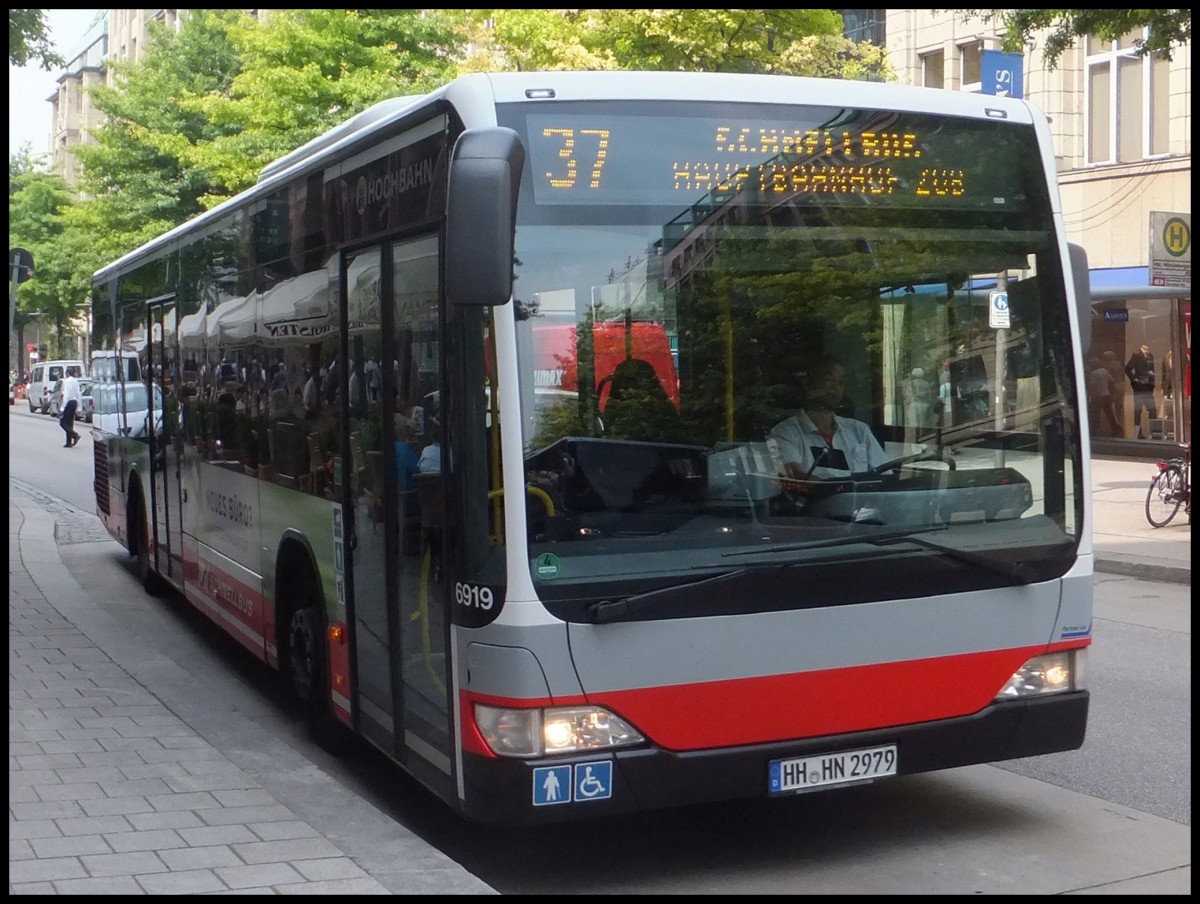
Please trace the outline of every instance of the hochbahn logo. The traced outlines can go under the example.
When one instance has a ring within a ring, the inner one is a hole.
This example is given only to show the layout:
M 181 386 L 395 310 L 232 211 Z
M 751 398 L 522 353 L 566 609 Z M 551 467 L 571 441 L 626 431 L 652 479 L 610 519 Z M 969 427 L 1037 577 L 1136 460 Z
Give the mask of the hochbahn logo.
M 361 217 L 371 205 L 389 202 L 394 195 L 429 186 L 433 180 L 434 160 L 425 159 L 395 170 L 391 170 L 377 177 L 360 176 L 356 185 L 356 208 Z

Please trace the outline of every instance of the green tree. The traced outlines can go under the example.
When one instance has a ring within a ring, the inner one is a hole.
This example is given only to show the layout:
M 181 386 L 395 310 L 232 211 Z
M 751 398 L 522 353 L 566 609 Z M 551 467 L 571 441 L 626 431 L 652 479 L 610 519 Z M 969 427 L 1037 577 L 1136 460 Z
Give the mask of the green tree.
M 453 77 L 452 55 L 457 51 L 463 15 L 455 10 L 422 18 L 411 10 L 276 10 L 261 22 L 239 10 L 193 10 L 176 33 L 152 24 L 142 56 L 137 62 L 113 62 L 113 84 L 92 89 L 95 106 L 106 117 L 91 143 L 78 146 L 85 190 L 93 199 L 79 216 L 79 224 L 102 229 L 114 257 L 254 184 L 262 167 L 385 97 L 424 92 Z
M 205 109 L 207 97 L 227 92 L 241 65 L 227 34 L 235 21 L 246 15 L 236 10 L 193 10 L 177 33 L 151 22 L 139 62 L 112 62 L 112 84 L 91 89 L 94 104 L 106 119 L 93 135 L 95 141 L 78 145 L 74 150 L 82 165 L 81 186 L 90 197 L 74 221 L 83 228 L 97 230 L 92 234 L 112 259 L 204 210 L 206 197 L 226 197 L 244 186 L 232 184 L 197 160 L 197 148 L 213 141 L 224 133 L 236 131 L 236 126 L 212 122 Z
M 228 35 L 240 66 L 226 90 L 210 93 L 197 105 L 210 122 L 220 126 L 220 134 L 207 145 L 197 147 L 194 160 L 234 189 L 251 185 L 262 167 L 385 98 L 425 93 L 453 78 L 464 35 L 466 12 L 453 10 L 319 10 L 272 10 L 262 23 L 246 16 L 235 21 Z
M 609 48 L 620 69 L 633 70 L 705 71 L 770 73 L 781 72 L 780 58 L 798 39 L 811 35 L 840 35 L 844 24 L 841 16 L 830 10 L 700 10 L 679 9 L 675 10 L 594 10 L 595 24 L 589 32 L 588 41 L 594 48 Z
M 1190 10 L 1048 9 L 960 9 L 954 11 L 964 18 L 979 18 L 985 23 L 994 23 L 1003 34 L 1002 47 L 1009 52 L 1021 52 L 1027 45 L 1034 32 L 1048 30 L 1042 50 L 1047 67 L 1054 70 L 1062 53 L 1083 36 L 1094 34 L 1106 40 L 1116 40 L 1133 30 L 1148 27 L 1150 36 L 1144 40 L 1139 36 L 1134 41 L 1140 54 L 1155 53 L 1170 59 L 1174 48 L 1190 40 Z
M 609 70 L 619 68 L 615 58 L 605 47 L 595 50 L 585 44 L 585 36 L 593 26 L 596 11 L 583 10 L 471 10 L 466 24 L 471 52 L 460 63 L 460 71 L 488 71 Z
M 474 10 L 471 19 L 475 30 L 471 33 L 472 55 L 463 61 L 463 70 L 514 70 L 603 69 L 748 72 L 805 75 L 882 80 L 891 76 L 883 49 L 866 43 L 858 44 L 842 37 L 843 18 L 830 10 Z
M 46 10 L 23 10 L 15 9 L 10 11 L 10 65 L 23 66 L 35 60 L 41 68 L 48 71 L 66 64 L 55 50 L 49 36 L 49 31 L 45 16 Z
M 19 326 L 26 322 L 30 312 L 41 312 L 43 345 L 48 336 L 57 338 L 59 345 L 68 332 L 67 326 L 87 294 L 89 284 L 80 282 L 75 275 L 71 256 L 62 243 L 67 228 L 64 216 L 74 203 L 69 189 L 62 177 L 45 171 L 31 156 L 27 146 L 10 159 L 10 246 L 25 248 L 32 253 L 35 263 L 34 275 L 18 285 L 18 311 L 13 321 Z

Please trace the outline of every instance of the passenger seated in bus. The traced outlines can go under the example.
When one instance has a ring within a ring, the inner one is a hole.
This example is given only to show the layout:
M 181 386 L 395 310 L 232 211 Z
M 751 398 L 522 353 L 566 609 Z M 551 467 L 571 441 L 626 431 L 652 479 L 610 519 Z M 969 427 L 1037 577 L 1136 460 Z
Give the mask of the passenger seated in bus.
M 878 466 L 887 460 L 882 447 L 866 424 L 856 419 L 836 414 L 844 393 L 845 369 L 841 362 L 829 355 L 808 360 L 799 377 L 801 411 L 773 426 L 768 435 L 768 443 L 780 465 L 783 476 L 795 479 L 838 479 Z
M 437 473 L 441 471 L 440 429 L 436 421 L 430 419 L 426 422 L 430 428 L 431 442 L 422 449 L 419 459 L 419 473 Z
M 600 419 L 606 437 L 620 439 L 660 441 L 672 442 L 678 439 L 678 413 L 652 364 L 642 359 L 628 358 L 619 363 L 612 373 L 601 380 L 597 389 L 597 397 L 602 407 Z
M 395 472 L 398 485 L 401 493 L 408 493 L 414 490 L 414 476 L 421 472 L 419 456 L 410 443 L 413 436 L 412 430 L 408 430 L 394 443 Z

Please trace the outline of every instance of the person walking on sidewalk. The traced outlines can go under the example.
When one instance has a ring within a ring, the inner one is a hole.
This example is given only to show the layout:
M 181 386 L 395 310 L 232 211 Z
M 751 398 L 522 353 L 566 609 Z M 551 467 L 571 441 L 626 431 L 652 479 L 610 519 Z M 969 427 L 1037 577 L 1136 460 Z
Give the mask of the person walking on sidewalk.
M 1100 436 L 1102 418 L 1108 421 L 1108 436 L 1115 437 L 1120 436 L 1120 428 L 1113 404 L 1113 380 L 1111 374 L 1098 357 L 1093 356 L 1088 359 L 1087 392 L 1092 430 L 1094 435 Z
M 59 423 L 65 433 L 65 439 L 64 448 L 71 448 L 82 438 L 74 429 L 75 416 L 82 399 L 80 386 L 78 380 L 73 374 L 68 372 L 63 378 L 62 395 L 62 414 Z
M 1135 438 L 1141 438 L 1141 417 L 1143 408 L 1147 409 L 1149 420 L 1157 419 L 1157 410 L 1154 394 L 1156 380 L 1154 359 L 1147 344 L 1143 343 L 1131 356 L 1125 366 L 1125 373 L 1128 377 L 1133 394 L 1133 423 Z M 1146 439 L 1150 436 L 1151 426 L 1148 420 L 1146 426 Z

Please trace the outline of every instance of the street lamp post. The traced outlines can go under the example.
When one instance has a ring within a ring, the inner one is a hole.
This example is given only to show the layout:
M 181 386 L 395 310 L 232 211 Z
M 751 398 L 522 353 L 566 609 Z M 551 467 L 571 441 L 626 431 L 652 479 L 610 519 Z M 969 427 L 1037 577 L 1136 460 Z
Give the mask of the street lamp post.
M 26 315 L 35 323 L 35 336 L 34 351 L 31 356 L 37 360 L 41 360 L 40 329 L 41 319 L 44 315 L 44 312 L 30 312 Z
M 84 364 L 85 373 L 90 374 L 90 343 L 92 320 L 92 298 L 89 296 L 81 305 L 84 312 L 85 320 L 85 343 L 81 357 Z

